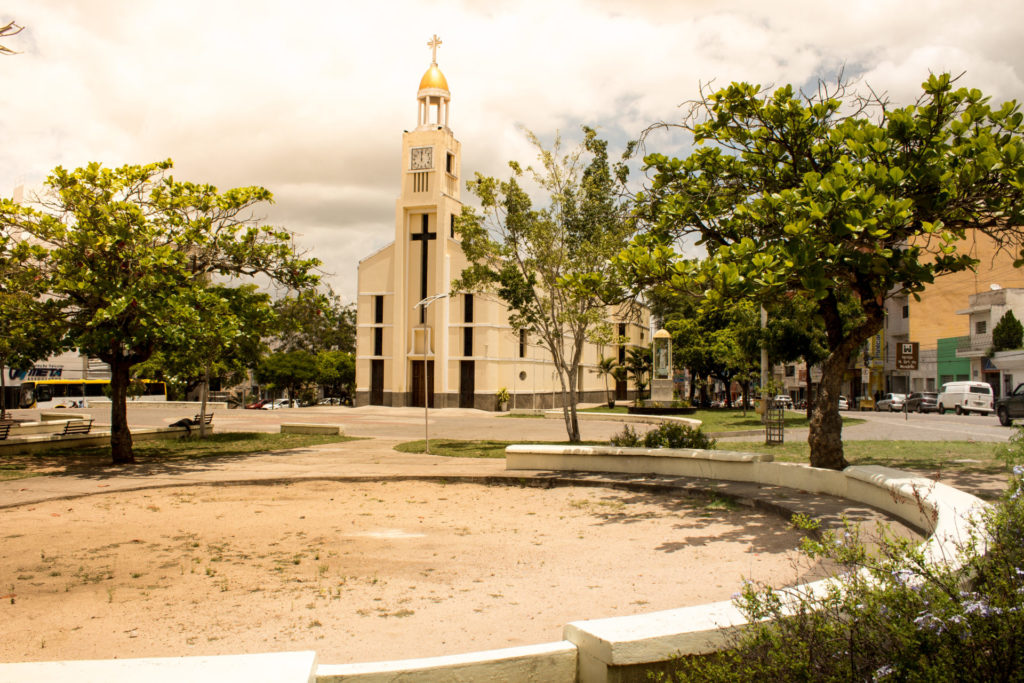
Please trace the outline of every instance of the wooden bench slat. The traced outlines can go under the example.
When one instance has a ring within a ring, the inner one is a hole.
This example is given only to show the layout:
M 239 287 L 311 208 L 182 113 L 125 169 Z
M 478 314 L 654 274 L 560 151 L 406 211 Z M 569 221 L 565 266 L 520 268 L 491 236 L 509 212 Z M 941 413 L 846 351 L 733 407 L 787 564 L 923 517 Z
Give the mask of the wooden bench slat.
M 83 434 L 89 434 L 93 423 L 93 419 L 86 420 L 69 420 L 65 425 L 62 435 Z

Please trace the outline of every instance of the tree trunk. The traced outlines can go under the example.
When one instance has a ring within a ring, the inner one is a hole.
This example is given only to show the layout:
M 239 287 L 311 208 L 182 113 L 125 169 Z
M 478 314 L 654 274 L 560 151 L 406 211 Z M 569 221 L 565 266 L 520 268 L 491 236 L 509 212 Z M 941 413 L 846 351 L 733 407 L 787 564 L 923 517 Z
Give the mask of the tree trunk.
M 6 420 L 7 416 L 6 395 L 6 374 L 7 376 L 6 360 L 0 360 L 0 420 Z
M 210 368 L 208 364 L 204 369 L 204 374 L 203 385 L 201 391 L 201 403 L 199 415 L 199 430 L 200 438 L 205 438 L 206 434 L 206 418 L 205 420 L 207 405 Z
M 811 390 L 812 390 L 811 365 L 805 362 L 806 372 L 806 392 L 807 396 L 806 401 L 806 415 L 809 422 L 811 418 L 813 408 L 817 401 L 812 395 Z
M 130 364 L 122 357 L 118 356 L 111 359 L 110 363 L 111 371 L 111 447 L 113 464 L 127 464 L 135 462 L 133 451 L 132 438 L 127 420 L 127 392 L 130 379 Z

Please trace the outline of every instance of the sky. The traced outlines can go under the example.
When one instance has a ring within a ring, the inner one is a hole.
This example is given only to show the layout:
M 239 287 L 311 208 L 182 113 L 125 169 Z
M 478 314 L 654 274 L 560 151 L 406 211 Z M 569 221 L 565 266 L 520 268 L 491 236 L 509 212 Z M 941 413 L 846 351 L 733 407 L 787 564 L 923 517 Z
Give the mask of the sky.
M 963 2 L 948 0 L 881 1 L 507 0 L 492 2 L 449 0 L 352 2 L 348 0 L 9 0 L 0 10 L 0 23 L 14 20 L 26 30 L 2 43 L 21 54 L 0 57 L 3 105 L 0 109 L 0 195 L 10 197 L 16 185 L 37 186 L 59 164 L 70 170 L 96 160 L 110 167 L 173 158 L 175 178 L 229 187 L 259 185 L 273 191 L 276 203 L 259 211 L 266 222 L 294 231 L 297 246 L 323 261 L 324 280 L 346 301 L 355 302 L 357 261 L 394 240 L 394 206 L 399 191 L 401 132 L 416 126 L 416 88 L 432 57 L 426 42 L 436 33 L 442 41 L 437 59 L 451 90 L 451 129 L 463 145 L 462 174 L 506 175 L 510 158 L 529 164 L 536 156 L 523 134 L 524 127 L 549 144 L 559 131 L 567 142 L 578 141 L 580 125 L 590 125 L 617 147 L 658 121 L 679 121 L 681 104 L 697 96 L 701 83 L 814 86 L 818 79 L 834 80 L 839 70 L 897 103 L 912 103 L 930 72 L 964 73 L 962 84 L 980 89 L 997 102 L 1024 97 L 1024 4 L 1018 0 Z M 690 150 L 690 141 L 681 135 L 657 134 L 648 139 L 647 150 L 680 155 Z M 632 181 L 638 190 L 644 181 L 638 170 Z

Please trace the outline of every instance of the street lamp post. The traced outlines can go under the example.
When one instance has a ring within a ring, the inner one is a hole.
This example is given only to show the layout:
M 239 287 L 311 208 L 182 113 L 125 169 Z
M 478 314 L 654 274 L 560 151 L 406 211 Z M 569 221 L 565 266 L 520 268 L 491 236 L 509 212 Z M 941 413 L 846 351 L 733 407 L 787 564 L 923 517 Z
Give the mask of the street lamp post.
M 450 295 L 446 293 L 440 293 L 423 299 L 416 304 L 415 308 L 422 307 L 423 311 L 422 322 L 423 346 L 423 363 L 424 409 L 425 449 L 426 453 L 430 455 L 429 444 L 429 425 L 428 420 L 429 406 L 428 367 L 427 363 L 428 353 L 427 331 L 426 318 L 426 309 L 434 302 L 440 299 L 446 298 Z

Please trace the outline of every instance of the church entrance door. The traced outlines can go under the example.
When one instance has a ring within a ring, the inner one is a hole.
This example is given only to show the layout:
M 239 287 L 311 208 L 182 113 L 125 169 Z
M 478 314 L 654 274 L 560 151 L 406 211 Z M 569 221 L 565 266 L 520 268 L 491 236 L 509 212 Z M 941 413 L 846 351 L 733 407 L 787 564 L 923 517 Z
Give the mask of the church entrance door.
M 475 361 L 460 361 L 460 383 L 459 408 L 473 408 L 475 399 Z
M 424 374 L 423 369 L 424 361 L 420 360 L 413 360 L 411 371 L 411 398 L 410 405 L 416 407 L 424 407 Z M 434 365 L 433 361 L 427 361 L 427 395 L 429 407 L 434 407 Z

